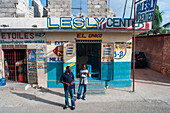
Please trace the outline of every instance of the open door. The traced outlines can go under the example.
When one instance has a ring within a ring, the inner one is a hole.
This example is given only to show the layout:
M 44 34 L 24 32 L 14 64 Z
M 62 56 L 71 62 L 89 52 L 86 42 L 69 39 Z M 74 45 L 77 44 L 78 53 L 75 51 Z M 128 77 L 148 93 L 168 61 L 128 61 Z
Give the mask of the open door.
M 69 66 L 72 68 L 72 72 L 73 72 L 75 79 L 76 77 L 76 43 L 68 42 L 69 43 L 64 43 L 63 46 L 63 71 L 65 72 L 66 71 L 66 67 Z
M 102 43 L 101 50 L 101 80 L 112 80 L 113 78 L 113 72 L 114 66 L 113 68 L 114 58 L 114 53 L 113 55 L 114 51 L 114 43 Z

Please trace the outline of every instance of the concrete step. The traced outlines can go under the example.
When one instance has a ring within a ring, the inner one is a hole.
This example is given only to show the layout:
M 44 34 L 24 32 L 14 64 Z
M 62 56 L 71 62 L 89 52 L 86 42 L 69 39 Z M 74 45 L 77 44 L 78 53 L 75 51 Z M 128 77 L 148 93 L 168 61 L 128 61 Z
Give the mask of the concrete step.
M 104 89 L 105 87 L 105 85 L 87 85 L 87 89 Z M 75 89 L 78 89 L 79 85 L 75 85 Z
M 6 85 L 4 86 L 0 86 L 0 90 L 2 91 L 3 90 L 26 90 L 31 87 L 31 85 L 26 83 L 17 82 L 13 81 L 7 81 Z
M 87 89 L 91 89 L 92 90 L 93 89 L 95 90 L 98 89 L 96 90 L 100 89 L 104 89 L 105 87 L 105 81 L 99 80 L 88 80 L 88 82 Z M 79 85 L 79 80 L 76 80 L 75 83 L 75 89 L 78 89 Z
M 88 89 L 86 93 L 88 95 L 92 95 L 95 94 L 93 95 L 98 94 L 105 94 L 105 90 L 103 89 Z M 78 90 L 78 89 L 76 89 L 75 91 L 77 94 Z M 82 93 L 83 93 L 83 92 L 82 91 Z

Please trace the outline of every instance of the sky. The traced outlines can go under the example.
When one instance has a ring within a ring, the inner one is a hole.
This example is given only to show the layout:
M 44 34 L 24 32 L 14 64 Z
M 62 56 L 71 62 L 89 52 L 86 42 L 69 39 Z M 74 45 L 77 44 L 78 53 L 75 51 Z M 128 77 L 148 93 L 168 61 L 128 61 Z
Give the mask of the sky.
M 160 8 L 160 11 L 164 11 L 163 18 L 162 26 L 163 25 L 169 22 L 170 22 L 170 0 L 158 0 L 158 2 L 157 3 Z M 110 0 L 110 4 L 109 7 L 113 9 L 113 12 L 116 12 L 116 16 L 120 18 L 122 18 L 124 7 L 125 1 L 127 0 Z M 127 5 L 126 14 L 125 12 L 125 17 L 129 18 L 130 16 L 131 4 L 132 0 L 128 0 Z M 87 16 L 87 0 L 82 0 L 82 13 L 85 13 Z M 80 0 L 72 0 L 72 8 L 80 8 Z M 74 17 L 75 16 L 79 13 L 80 13 L 80 10 L 78 10 L 72 9 L 72 13 Z

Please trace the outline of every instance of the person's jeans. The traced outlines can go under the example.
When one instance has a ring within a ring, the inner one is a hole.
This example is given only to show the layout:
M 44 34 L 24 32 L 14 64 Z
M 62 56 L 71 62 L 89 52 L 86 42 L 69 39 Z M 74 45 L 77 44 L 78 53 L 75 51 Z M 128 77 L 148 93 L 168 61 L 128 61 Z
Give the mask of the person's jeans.
M 65 93 L 65 104 L 68 108 L 69 105 L 68 98 L 70 92 L 71 99 L 71 103 L 72 107 L 75 107 L 74 92 L 74 89 L 64 89 Z
M 84 87 L 83 97 L 82 98 L 86 98 L 86 93 L 87 85 L 85 84 L 80 84 L 79 87 L 77 95 L 77 99 L 81 99 L 82 88 L 83 89 Z

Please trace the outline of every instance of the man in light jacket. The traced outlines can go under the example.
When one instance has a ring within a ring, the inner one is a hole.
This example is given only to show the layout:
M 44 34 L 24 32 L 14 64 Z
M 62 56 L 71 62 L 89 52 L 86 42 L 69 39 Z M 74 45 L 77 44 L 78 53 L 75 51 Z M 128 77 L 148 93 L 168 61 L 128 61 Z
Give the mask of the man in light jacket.
M 79 90 L 78 88 L 77 98 L 78 100 L 81 99 L 82 88 L 83 89 L 84 87 L 84 90 L 82 98 L 83 100 L 86 100 L 86 94 L 87 86 L 88 82 L 87 77 L 90 77 L 90 74 L 88 70 L 87 71 L 87 66 L 85 65 L 83 65 L 83 69 L 82 70 L 81 69 L 79 73 L 80 77 Z

